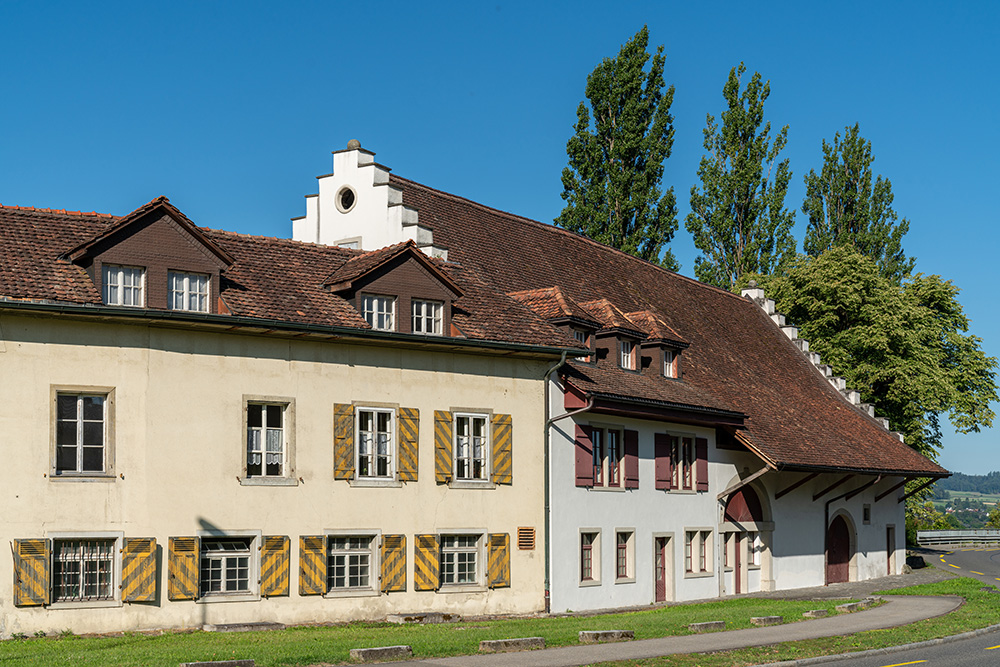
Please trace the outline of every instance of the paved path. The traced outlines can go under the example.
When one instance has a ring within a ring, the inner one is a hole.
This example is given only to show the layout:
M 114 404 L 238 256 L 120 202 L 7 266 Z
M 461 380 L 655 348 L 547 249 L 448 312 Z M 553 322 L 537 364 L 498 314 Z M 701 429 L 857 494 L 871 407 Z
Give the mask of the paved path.
M 664 655 L 718 651 L 822 637 L 844 635 L 862 631 L 900 626 L 950 612 L 961 604 L 962 599 L 957 597 L 885 596 L 887 603 L 869 610 L 777 626 L 607 644 L 573 646 L 533 651 L 438 658 L 394 664 L 452 667 L 567 667 L 616 660 L 650 658 Z M 826 588 L 828 598 L 831 587 Z

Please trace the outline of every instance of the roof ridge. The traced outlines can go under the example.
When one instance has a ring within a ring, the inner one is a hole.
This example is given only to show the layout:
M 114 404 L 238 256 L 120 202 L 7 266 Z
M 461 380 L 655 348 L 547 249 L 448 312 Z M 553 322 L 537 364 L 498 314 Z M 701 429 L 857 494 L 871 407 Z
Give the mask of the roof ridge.
M 113 214 L 99 213 L 95 211 L 89 212 L 75 211 L 71 211 L 63 209 L 39 208 L 32 206 L 6 205 L 0 204 L 0 209 L 18 210 L 41 213 L 61 215 L 78 216 L 106 218 L 119 218 Z
M 374 251 L 366 251 L 357 249 L 345 248 L 338 246 L 306 241 L 301 241 L 289 238 L 239 232 L 228 230 L 217 229 L 209 227 L 198 226 L 199 229 L 207 233 L 253 240 L 264 240 L 278 242 L 285 245 L 303 247 L 315 247 L 332 249 L 340 251 L 346 254 L 359 256 Z
M 394 180 L 401 181 L 448 198 L 516 220 L 529 223 L 550 232 L 555 232 L 593 245 L 602 250 L 621 255 L 626 258 L 646 264 L 667 274 L 691 283 L 695 285 L 735 297 L 742 300 L 741 296 L 728 290 L 705 283 L 665 268 L 648 260 L 643 259 L 589 238 L 581 234 L 560 227 L 483 204 L 459 195 L 443 191 L 395 174 L 390 174 L 390 182 Z

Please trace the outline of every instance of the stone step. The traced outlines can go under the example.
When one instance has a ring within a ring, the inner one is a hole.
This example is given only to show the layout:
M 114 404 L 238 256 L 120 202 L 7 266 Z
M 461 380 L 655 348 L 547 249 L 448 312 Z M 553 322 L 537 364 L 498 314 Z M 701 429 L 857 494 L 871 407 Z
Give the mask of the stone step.
M 394 660 L 412 657 L 413 654 L 412 649 L 409 645 L 399 645 L 395 646 L 356 649 L 350 649 L 350 657 L 352 661 L 366 663 L 379 662 L 389 660 Z
M 804 612 L 803 616 L 807 618 L 821 618 L 829 616 L 829 611 L 826 609 L 820 609 L 818 610 L 812 610 Z
M 285 628 L 284 624 L 272 622 L 249 622 L 247 623 L 215 624 L 203 624 L 202 629 L 206 632 L 243 632 L 273 630 L 280 630 Z
M 407 613 L 391 614 L 386 617 L 386 622 L 398 624 L 435 624 L 457 622 L 461 620 L 461 616 L 455 614 L 436 612 L 424 612 L 420 613 Z
M 782 616 L 765 616 L 763 617 L 751 617 L 750 621 L 752 625 L 759 626 L 769 626 L 782 624 L 784 622 Z
M 545 648 L 545 639 L 541 637 L 530 637 L 526 638 L 521 638 L 497 640 L 484 640 L 479 643 L 479 651 L 485 653 L 509 652 Z
M 693 623 L 688 625 L 689 630 L 699 633 L 709 632 L 719 630 L 724 630 L 726 626 L 726 621 L 711 621 L 709 622 Z
M 591 644 L 596 643 L 625 641 L 634 639 L 634 631 L 626 630 L 608 630 L 604 631 L 580 631 L 578 636 L 581 643 Z

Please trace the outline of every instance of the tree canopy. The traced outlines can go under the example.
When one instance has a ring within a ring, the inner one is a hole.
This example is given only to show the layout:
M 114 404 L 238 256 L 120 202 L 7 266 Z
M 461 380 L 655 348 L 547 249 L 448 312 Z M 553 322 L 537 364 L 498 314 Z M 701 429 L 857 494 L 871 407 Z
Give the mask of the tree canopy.
M 909 229 L 908 219 L 899 220 L 892 206 L 894 197 L 891 182 L 879 175 L 873 183 L 871 166 L 874 160 L 870 142 L 860 135 L 859 124 L 845 128 L 843 139 L 837 132 L 832 144 L 822 141 L 824 162 L 819 175 L 813 169 L 805 176 L 806 194 L 802 208 L 809 221 L 803 244 L 806 254 L 816 256 L 836 245 L 848 244 L 875 261 L 883 275 L 897 282 L 914 269 L 914 259 L 905 257 L 902 247 L 902 239 Z
M 567 143 L 568 165 L 562 173 L 563 199 L 568 203 L 554 222 L 560 226 L 675 271 L 680 268 L 669 249 L 663 250 L 678 228 L 675 196 L 672 187 L 661 193 L 660 187 L 665 161 L 671 154 L 674 132 L 670 110 L 674 93 L 673 85 L 664 91 L 664 58 L 662 44 L 651 58 L 647 51 L 648 29 L 644 27 L 624 45 L 616 58 L 607 58 L 588 75 L 585 91 L 587 101 L 579 104 L 574 134 Z
M 788 126 L 784 126 L 772 139 L 770 122 L 764 122 L 764 103 L 770 95 L 770 85 L 756 72 L 741 93 L 741 79 L 747 68 L 742 64 L 731 70 L 723 89 L 726 107 L 721 116 L 721 126 L 709 113 L 704 133 L 704 147 L 708 154 L 702 157 L 697 174 L 702 186 L 692 186 L 690 197 L 691 212 L 686 219 L 686 226 L 702 254 L 696 260 L 695 273 L 698 280 L 732 290 L 743 275 L 754 273 L 769 274 L 774 272 L 794 255 L 795 243 L 791 235 L 794 213 L 783 206 L 791 174 L 788 159 L 778 162 L 778 154 L 786 146 Z

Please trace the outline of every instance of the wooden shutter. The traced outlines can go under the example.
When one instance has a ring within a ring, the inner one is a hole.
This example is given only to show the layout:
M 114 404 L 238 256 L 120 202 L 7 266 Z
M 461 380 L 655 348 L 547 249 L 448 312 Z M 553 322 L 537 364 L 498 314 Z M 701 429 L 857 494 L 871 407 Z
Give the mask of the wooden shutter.
M 355 467 L 354 442 L 354 410 L 352 404 L 335 404 L 334 409 L 334 479 L 350 480 L 354 478 Z
M 510 587 L 510 546 L 509 534 L 505 534 L 489 534 L 488 573 L 488 586 L 491 588 Z
M 577 424 L 575 436 L 575 468 L 576 486 L 581 487 L 592 487 L 594 484 L 594 475 L 593 446 L 590 435 L 590 427 Z
M 703 438 L 696 438 L 696 491 L 708 491 L 708 461 L 707 459 L 708 445 L 707 439 Z
M 14 605 L 18 607 L 37 606 L 49 604 L 50 600 L 49 566 L 50 560 L 50 542 L 46 539 L 16 539 L 14 543 Z
M 625 488 L 639 488 L 639 483 L 638 432 L 631 430 L 624 430 L 624 458 Z
M 512 484 L 512 417 L 508 414 L 494 414 L 492 418 L 492 444 L 493 460 L 492 481 L 496 484 Z
M 440 583 L 440 547 L 438 535 L 415 535 L 415 544 L 414 586 L 417 591 L 438 590 Z
M 200 541 L 198 537 L 169 537 L 168 550 L 168 599 L 173 600 L 192 600 L 197 597 L 199 585 L 199 561 Z
M 672 473 L 671 458 L 671 438 L 668 434 L 662 433 L 655 433 L 654 438 L 655 476 L 655 488 L 658 490 L 669 490 L 671 487 Z
M 122 556 L 122 580 L 121 587 L 123 602 L 154 602 L 155 598 L 157 574 L 156 563 L 156 538 L 125 538 L 123 543 Z
M 399 481 L 415 482 L 418 478 L 419 421 L 419 410 L 415 408 L 399 408 L 397 421 L 398 425 L 397 462 L 397 473 Z
M 381 555 L 381 592 L 400 592 L 406 590 L 406 535 L 385 535 L 382 540 Z
M 262 542 L 260 568 L 261 572 L 261 597 L 284 596 L 289 596 L 290 539 L 286 536 L 264 536 Z
M 300 564 L 299 577 L 299 592 L 300 596 L 313 595 L 323 595 L 326 591 L 326 580 L 327 576 L 326 569 L 326 538 L 322 536 L 300 536 L 299 560 Z
M 451 482 L 453 466 L 453 420 L 451 411 L 436 411 L 434 413 L 435 468 L 435 479 L 439 485 Z

